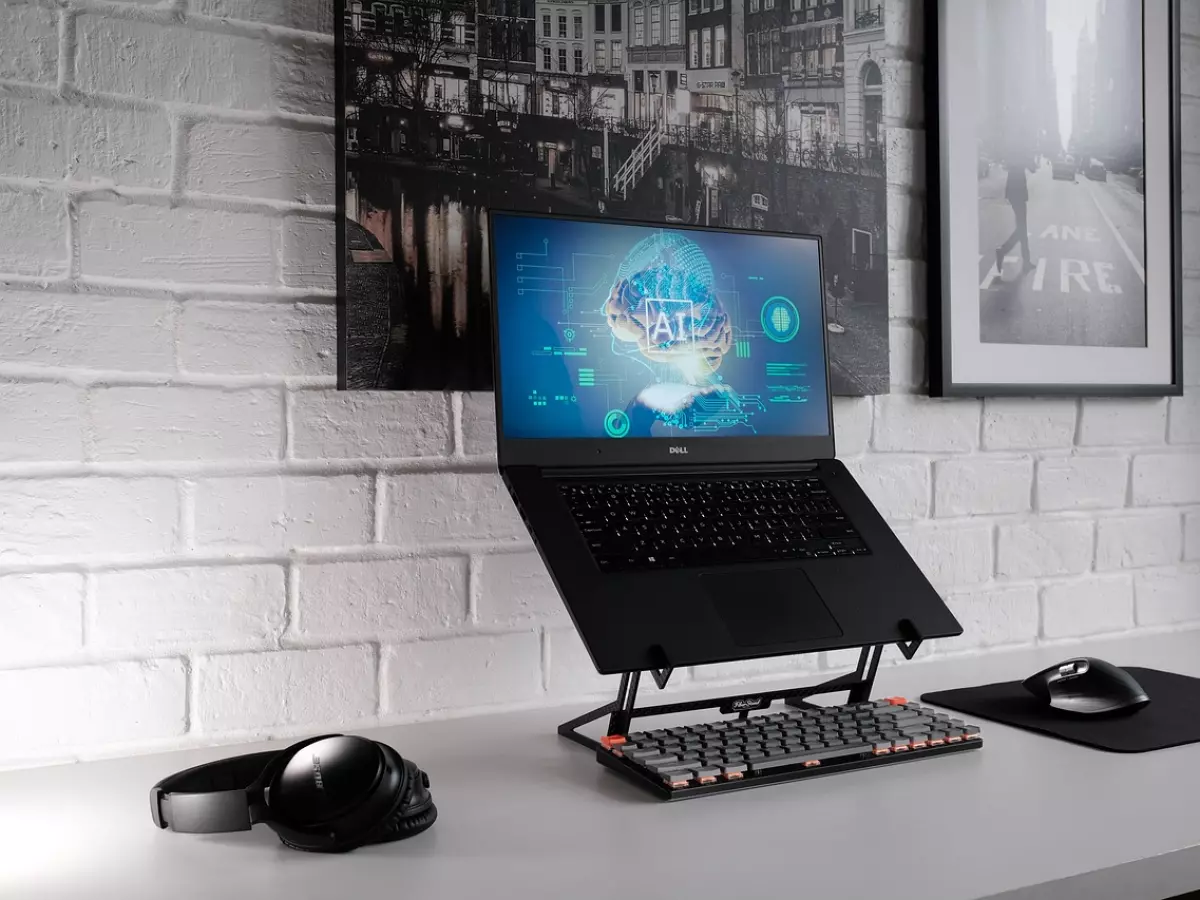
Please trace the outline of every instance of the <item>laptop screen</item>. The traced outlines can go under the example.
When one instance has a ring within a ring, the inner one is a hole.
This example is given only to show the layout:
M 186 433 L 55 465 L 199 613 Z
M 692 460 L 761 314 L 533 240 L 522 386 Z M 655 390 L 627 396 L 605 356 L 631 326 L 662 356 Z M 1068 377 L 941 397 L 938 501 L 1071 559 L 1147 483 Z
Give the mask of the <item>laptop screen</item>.
M 814 238 L 502 213 L 493 214 L 491 236 L 503 434 L 510 439 L 567 438 L 826 437 L 829 433 L 819 242 Z

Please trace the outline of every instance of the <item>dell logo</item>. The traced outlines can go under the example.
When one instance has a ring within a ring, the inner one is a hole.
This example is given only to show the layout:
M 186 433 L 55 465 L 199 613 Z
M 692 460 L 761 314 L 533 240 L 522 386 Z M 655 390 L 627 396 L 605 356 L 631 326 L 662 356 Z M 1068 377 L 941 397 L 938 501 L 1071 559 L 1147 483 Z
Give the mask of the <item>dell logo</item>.
M 673 445 L 669 447 L 669 453 L 672 455 L 688 455 L 688 448 L 685 446 L 677 446 Z
M 312 769 L 315 786 L 318 790 L 324 790 L 323 780 L 323 776 L 320 757 L 314 755 L 312 758 Z

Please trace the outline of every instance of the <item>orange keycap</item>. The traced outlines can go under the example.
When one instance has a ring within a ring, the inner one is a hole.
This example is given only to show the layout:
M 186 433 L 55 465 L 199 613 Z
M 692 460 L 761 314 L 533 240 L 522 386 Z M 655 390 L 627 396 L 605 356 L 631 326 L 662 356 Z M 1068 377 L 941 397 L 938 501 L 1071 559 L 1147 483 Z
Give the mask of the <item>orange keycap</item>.
M 885 698 L 890 705 L 904 705 L 908 703 L 908 701 L 906 698 L 899 696 Z
M 627 738 L 622 735 L 609 735 L 601 738 L 600 742 L 603 747 L 607 749 L 612 749 L 627 742 Z

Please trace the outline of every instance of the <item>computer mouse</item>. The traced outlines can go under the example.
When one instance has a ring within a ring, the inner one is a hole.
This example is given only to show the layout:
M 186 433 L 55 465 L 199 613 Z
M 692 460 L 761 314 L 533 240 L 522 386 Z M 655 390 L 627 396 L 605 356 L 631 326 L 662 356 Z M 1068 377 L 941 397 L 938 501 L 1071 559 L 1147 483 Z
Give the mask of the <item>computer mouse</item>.
M 1144 707 L 1150 702 L 1150 698 L 1136 680 L 1123 670 L 1103 660 L 1092 658 L 1075 658 L 1047 668 L 1027 678 L 1023 684 L 1033 695 L 1056 709 L 1085 715 L 1130 714 Z

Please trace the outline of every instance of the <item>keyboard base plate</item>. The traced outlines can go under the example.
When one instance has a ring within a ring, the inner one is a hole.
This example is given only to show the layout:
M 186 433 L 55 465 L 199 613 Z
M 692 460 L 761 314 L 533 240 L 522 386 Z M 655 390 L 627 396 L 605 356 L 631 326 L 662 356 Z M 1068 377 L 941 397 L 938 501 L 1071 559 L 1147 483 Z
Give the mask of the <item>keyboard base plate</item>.
M 788 782 L 858 769 L 896 765 L 953 753 L 966 752 L 981 748 L 984 742 L 981 737 L 958 743 L 892 754 L 840 761 L 833 761 L 817 766 L 759 775 L 748 775 L 742 779 L 730 781 L 720 780 L 711 784 L 672 788 L 652 773 L 607 749 L 596 750 L 596 758 L 601 764 L 646 789 L 662 800 L 673 801 Z

